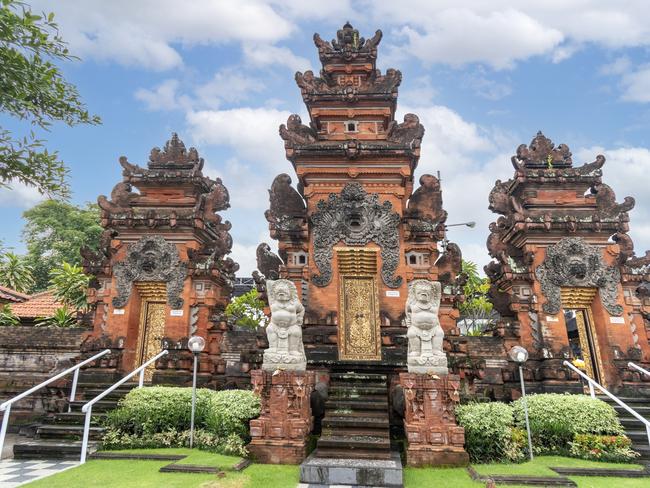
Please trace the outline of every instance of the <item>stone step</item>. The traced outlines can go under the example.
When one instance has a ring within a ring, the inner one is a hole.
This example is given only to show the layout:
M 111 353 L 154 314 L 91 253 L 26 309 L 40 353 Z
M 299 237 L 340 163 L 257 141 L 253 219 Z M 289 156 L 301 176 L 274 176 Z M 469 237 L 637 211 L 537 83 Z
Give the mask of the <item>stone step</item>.
M 647 443 L 645 444 L 634 444 L 632 445 L 632 449 L 637 452 L 641 455 L 640 460 L 645 461 L 650 460 L 650 447 Z
M 633 406 L 629 406 L 640 415 L 650 420 L 650 405 L 646 406 Z M 612 405 L 619 415 L 619 417 L 626 418 L 634 418 L 625 408 L 619 405 L 615 404 L 616 405 Z
M 362 387 L 380 388 L 387 391 L 387 385 L 384 381 L 379 382 L 371 381 L 356 382 L 336 380 L 331 380 L 330 384 L 330 388 L 349 388 Z
M 114 409 L 118 406 L 116 401 L 102 399 L 93 405 L 92 412 L 106 412 Z M 80 412 L 82 407 L 89 401 L 87 400 L 76 400 L 70 403 L 73 412 L 74 411 Z
M 360 400 L 350 400 L 346 399 L 344 400 L 328 399 L 325 404 L 325 407 L 328 412 L 331 410 L 333 414 L 340 415 L 340 413 L 355 411 L 377 410 L 388 411 L 388 400 L 385 396 L 383 399 L 379 400 L 366 401 Z
M 360 385 L 341 384 L 332 386 L 330 386 L 329 391 L 329 395 L 334 395 L 339 393 L 346 394 L 350 392 L 354 392 L 359 394 L 376 395 L 387 395 L 388 391 L 386 385 L 376 386 Z
M 384 374 L 370 373 L 341 372 L 337 373 L 330 373 L 330 380 L 340 380 L 354 382 L 364 382 L 368 381 L 381 382 L 386 382 L 388 376 Z
M 386 460 L 391 459 L 392 456 L 390 450 L 375 450 L 357 449 L 353 450 L 343 447 L 336 447 L 332 448 L 319 446 L 312 455 L 316 458 L 321 458 L 341 460 L 353 460 L 357 459 L 372 460 Z
M 85 417 L 85 413 L 78 411 L 59 413 L 46 417 L 43 421 L 44 424 L 50 424 L 84 425 Z M 93 413 L 91 419 L 91 425 L 98 423 L 106 417 L 106 413 L 95 413 L 93 408 Z
M 356 392 L 353 390 L 346 392 L 338 392 L 334 393 L 330 392 L 327 400 L 338 401 L 377 401 L 381 402 L 385 401 L 387 397 L 386 393 L 380 394 L 365 394 Z
M 646 430 L 626 430 L 625 435 L 631 439 L 634 444 L 649 445 L 649 441 L 648 436 Z M 639 422 L 640 426 L 642 424 Z
M 317 443 L 317 447 L 332 448 L 344 448 L 352 451 L 356 449 L 373 450 L 390 450 L 390 440 L 388 436 L 358 435 L 343 436 L 331 435 L 321 435 Z
M 84 429 L 83 425 L 67 425 L 45 424 L 40 424 L 36 430 L 36 439 L 56 439 L 60 440 L 71 439 L 79 440 L 82 438 Z M 99 439 L 104 431 L 104 428 L 95 426 L 91 426 L 89 430 L 89 438 L 94 439 Z
M 371 428 L 364 426 L 358 427 L 322 427 L 321 436 L 346 437 L 374 437 L 390 439 L 390 431 L 385 427 Z
M 644 428 L 644 424 L 639 420 L 634 417 L 630 416 L 628 417 L 624 417 L 619 414 L 619 420 L 621 424 L 625 429 L 634 430 Z
M 387 414 L 382 417 L 366 417 L 338 416 L 326 416 L 322 421 L 322 428 L 358 428 L 381 429 L 389 429 L 389 419 Z
M 88 401 L 103 393 L 106 390 L 102 389 L 94 389 L 87 389 L 82 391 L 82 399 L 79 394 L 77 395 L 77 399 L 81 399 Z M 126 396 L 131 390 L 131 387 L 127 390 L 120 390 L 119 388 L 107 394 L 104 398 L 116 401 L 118 401 Z
M 47 440 L 33 440 L 18 443 L 14 445 L 13 450 L 15 459 L 79 459 L 81 452 L 81 441 L 72 441 L 62 442 Z M 88 449 L 88 453 L 96 451 L 96 443 L 89 443 Z

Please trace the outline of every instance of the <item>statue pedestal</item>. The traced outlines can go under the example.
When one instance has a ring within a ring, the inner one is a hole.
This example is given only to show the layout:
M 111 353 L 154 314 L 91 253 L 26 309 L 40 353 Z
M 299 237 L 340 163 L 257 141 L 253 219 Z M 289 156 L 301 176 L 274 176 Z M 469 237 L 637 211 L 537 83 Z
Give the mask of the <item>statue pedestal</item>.
M 310 397 L 314 387 L 314 372 L 280 371 L 275 374 L 269 371 L 255 370 L 250 373 L 253 390 L 261 399 L 261 413 L 259 418 L 250 421 L 250 431 L 252 439 L 247 448 L 258 462 L 274 464 L 298 464 L 306 458 L 307 439 L 312 429 L 313 419 L 310 404 Z
M 454 413 L 455 406 L 459 401 L 459 377 L 455 375 L 445 375 L 438 378 L 434 375 L 414 373 L 400 373 L 400 384 L 403 388 L 405 403 L 404 425 L 408 443 L 406 455 L 407 465 L 415 467 L 449 465 L 457 466 L 469 464 L 469 457 L 464 448 L 464 429 L 456 424 Z

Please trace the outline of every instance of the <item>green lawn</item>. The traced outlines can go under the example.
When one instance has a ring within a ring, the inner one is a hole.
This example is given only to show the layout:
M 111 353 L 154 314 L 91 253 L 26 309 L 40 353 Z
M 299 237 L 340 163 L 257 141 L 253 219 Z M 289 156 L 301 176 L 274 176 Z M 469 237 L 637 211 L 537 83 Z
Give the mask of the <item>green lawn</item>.
M 189 456 L 178 463 L 185 463 L 220 467 L 227 474 L 222 478 L 210 474 L 159 473 L 158 469 L 170 461 L 124 460 L 90 460 L 84 465 L 26 485 L 31 488 L 137 488 L 162 487 L 177 488 L 293 488 L 299 483 L 299 468 L 295 466 L 253 464 L 242 472 L 236 472 L 231 469 L 240 458 L 187 449 L 145 449 L 124 451 L 133 453 L 184 454 Z M 473 466 L 482 475 L 521 475 L 558 476 L 548 467 L 643 469 L 640 465 L 603 463 L 552 456 L 536 457 L 533 462 L 518 464 L 487 464 Z M 451 486 L 455 488 L 472 488 L 485 487 L 485 482 L 474 482 L 464 468 L 404 468 L 404 483 L 406 488 L 430 486 Z M 582 488 L 647 488 L 650 484 L 649 479 L 570 477 Z

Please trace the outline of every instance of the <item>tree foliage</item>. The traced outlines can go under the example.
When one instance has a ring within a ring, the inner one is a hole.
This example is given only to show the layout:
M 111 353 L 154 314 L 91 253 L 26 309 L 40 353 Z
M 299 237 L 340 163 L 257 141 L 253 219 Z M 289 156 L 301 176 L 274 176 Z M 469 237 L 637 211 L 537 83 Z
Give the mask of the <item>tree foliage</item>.
M 81 266 L 72 265 L 64 261 L 61 266 L 52 270 L 51 275 L 50 284 L 54 291 L 54 296 L 61 302 L 75 310 L 85 311 L 88 307 L 86 292 L 89 284 L 89 276 L 85 275 Z
M 7 287 L 22 293 L 29 293 L 32 289 L 34 285 L 33 269 L 28 263 L 26 259 L 12 252 L 6 252 L 0 256 L 0 284 Z
M 53 315 L 36 319 L 36 326 L 43 327 L 54 327 L 67 328 L 77 326 L 77 321 L 73 312 L 65 308 L 61 307 L 56 310 Z
M 20 325 L 20 320 L 14 313 L 9 304 L 4 304 L 0 306 L 0 326 L 15 326 Z
M 260 325 L 265 326 L 268 320 L 264 312 L 265 303 L 259 298 L 259 292 L 254 288 L 248 292 L 238 297 L 233 298 L 226 308 L 225 312 L 227 317 L 235 322 L 236 325 L 253 328 L 259 327 Z
M 68 82 L 54 62 L 78 59 L 69 53 L 67 45 L 60 36 L 52 13 L 36 16 L 25 3 L 14 0 L 2 0 L 0 4 L 0 91 L 0 110 L 10 116 L 29 122 L 32 126 L 47 130 L 53 122 L 59 121 L 71 126 L 79 124 L 100 124 L 100 118 L 90 114 L 83 103 L 75 86 Z M 69 191 L 66 181 L 67 169 L 56 153 L 49 152 L 44 146 L 44 141 L 36 137 L 32 129 L 28 136 L 16 137 L 9 131 L 0 126 L 0 186 L 5 186 L 13 180 L 37 188 L 40 192 L 53 196 L 67 196 Z
M 102 229 L 100 223 L 99 210 L 96 204 L 88 204 L 84 207 L 76 206 L 70 203 L 54 200 L 47 200 L 24 212 L 23 216 L 27 222 L 23 231 L 23 239 L 27 247 L 27 253 L 26 260 L 34 270 L 35 290 L 44 290 L 49 286 L 51 271 L 61 268 L 64 262 L 74 266 L 79 266 L 82 261 L 79 250 L 84 245 L 93 250 L 97 250 Z
M 463 290 L 466 300 L 459 306 L 460 314 L 460 320 L 466 335 L 484 335 L 496 321 L 497 315 L 487 295 L 490 286 L 488 278 L 482 278 L 478 272 L 477 265 L 470 261 L 462 260 L 462 270 L 468 278 Z

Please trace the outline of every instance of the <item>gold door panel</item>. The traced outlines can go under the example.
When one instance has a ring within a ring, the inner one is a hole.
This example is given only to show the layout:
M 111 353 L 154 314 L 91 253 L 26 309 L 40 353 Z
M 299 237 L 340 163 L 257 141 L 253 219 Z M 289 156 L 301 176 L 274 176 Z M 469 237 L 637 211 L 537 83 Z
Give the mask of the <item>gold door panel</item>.
M 140 325 L 139 329 L 138 352 L 138 364 L 142 365 L 161 351 L 161 341 L 164 336 L 165 329 L 166 307 L 166 303 L 162 302 L 143 301 Z M 145 369 L 144 377 L 146 381 L 151 381 L 155 368 L 155 364 L 152 364 Z

